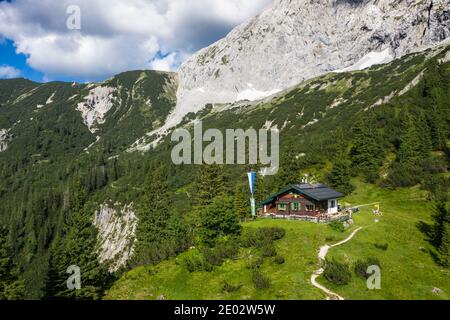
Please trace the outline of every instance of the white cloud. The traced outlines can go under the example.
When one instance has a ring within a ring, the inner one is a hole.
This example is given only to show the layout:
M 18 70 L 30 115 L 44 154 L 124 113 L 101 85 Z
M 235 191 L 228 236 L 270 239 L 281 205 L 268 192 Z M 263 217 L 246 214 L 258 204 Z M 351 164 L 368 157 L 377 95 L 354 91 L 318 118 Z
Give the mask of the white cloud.
M 273 0 L 91 0 L 16 0 L 12 2 L 0 2 L 0 35 L 13 40 L 17 47 L 17 52 L 27 54 L 29 66 L 43 72 L 46 76 L 54 78 L 61 76 L 75 77 L 85 79 L 101 79 L 122 71 L 147 68 L 172 69 L 193 52 L 224 36 L 231 28 L 258 13 Z M 66 10 L 69 5 L 78 5 L 81 9 L 81 30 L 69 30 L 66 26 L 67 15 Z
M 152 61 L 150 66 L 152 70 L 165 71 L 172 71 L 174 68 L 176 63 L 177 55 L 176 53 L 172 53 L 161 59 L 156 59 Z
M 0 65 L 0 78 L 8 78 L 6 79 L 18 77 L 21 73 L 20 70 L 17 69 L 11 66 L 6 65 L 2 65 L 1 67 Z

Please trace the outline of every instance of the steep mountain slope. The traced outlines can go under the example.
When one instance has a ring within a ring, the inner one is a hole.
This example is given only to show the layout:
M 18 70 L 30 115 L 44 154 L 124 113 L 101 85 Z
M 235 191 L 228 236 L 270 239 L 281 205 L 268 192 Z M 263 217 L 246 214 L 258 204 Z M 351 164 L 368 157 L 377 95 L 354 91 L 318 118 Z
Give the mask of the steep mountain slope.
M 41 84 L 22 79 L 0 81 L 0 227 L 5 226 L 9 231 L 8 237 L 14 259 L 21 271 L 21 277 L 26 282 L 26 298 L 42 298 L 48 271 L 51 249 L 57 238 L 62 237 L 69 227 L 65 226 L 69 217 L 75 214 L 71 208 L 74 200 L 74 183 L 81 179 L 82 189 L 91 197 L 105 186 L 113 183 L 122 173 L 115 155 L 126 150 L 133 141 L 164 121 L 173 108 L 177 83 L 175 74 L 149 71 L 135 71 L 121 74 L 100 84 L 83 84 L 54 82 Z M 94 211 L 99 211 L 96 223 L 105 242 L 122 243 L 122 252 L 104 250 L 100 255 L 104 261 L 123 256 L 128 247 L 128 233 L 121 238 L 116 234 L 110 235 L 111 228 L 126 226 L 133 230 L 133 210 L 125 211 L 130 218 L 125 223 L 115 205 L 106 201 L 112 197 L 102 195 L 87 215 L 94 222 Z
M 440 42 L 450 36 L 450 0 L 402 0 L 398 1 L 386 0 L 331 0 L 321 1 L 299 0 L 276 0 L 271 7 L 261 14 L 233 30 L 227 37 L 195 54 L 182 65 L 179 71 L 180 83 L 178 94 L 178 105 L 167 126 L 174 125 L 180 121 L 183 115 L 200 110 L 207 103 L 221 103 L 247 99 L 252 100 L 267 96 L 305 80 L 331 71 L 361 69 L 377 63 L 385 63 L 406 54 Z
M 129 152 L 130 145 L 149 131 L 163 127 L 175 106 L 178 81 L 176 74 L 133 70 L 98 84 L 54 83 L 40 84 L 21 79 L 0 81 L 0 141 L 5 148 L 0 153 L 0 224 L 8 229 L 9 250 L 26 285 L 25 298 L 55 297 L 59 293 L 64 295 L 67 266 L 75 264 L 90 271 L 85 277 L 86 297 L 99 298 L 111 279 L 104 269 L 118 272 L 133 265 L 133 246 L 147 188 L 158 182 L 145 177 L 158 169 L 166 175 L 167 193 L 163 199 L 172 202 L 164 217 L 155 217 L 162 229 L 157 235 L 163 235 L 149 244 L 148 258 L 153 264 L 166 259 L 195 244 L 192 230 L 196 228 L 191 215 L 198 189 L 199 168 L 192 166 L 174 166 L 169 156 L 174 145 L 169 136 L 160 136 L 160 143 L 148 153 Z M 347 153 L 359 146 L 366 147 L 366 140 L 358 140 L 358 131 L 366 129 L 362 136 L 369 136 L 377 151 L 364 154 L 370 159 L 371 182 L 392 187 L 422 183 L 426 178 L 438 176 L 448 171 L 448 120 L 450 73 L 450 47 L 443 45 L 422 52 L 412 53 L 386 64 L 359 71 L 326 74 L 300 83 L 274 96 L 263 100 L 210 105 L 200 112 L 187 114 L 177 126 L 192 130 L 192 120 L 202 120 L 204 129 L 216 128 L 222 131 L 235 128 L 277 128 L 281 130 L 280 145 L 281 167 L 278 176 L 259 179 L 258 199 L 291 182 L 297 182 L 306 172 L 326 182 L 342 142 Z M 241 184 L 249 165 L 225 166 L 220 172 L 228 195 L 237 184 Z M 367 169 L 355 158 L 345 160 L 352 165 L 352 175 L 365 177 Z M 343 142 L 338 141 L 341 132 Z
M 123 150 L 129 147 L 132 142 L 149 130 L 155 129 L 163 123 L 175 104 L 175 94 L 177 86 L 176 74 L 147 71 L 133 71 L 121 74 L 99 84 L 53 83 L 40 84 L 25 80 L 0 80 L 0 106 L 1 110 L 0 125 L 2 132 L 2 142 L 6 146 L 7 139 L 12 149 L 15 145 L 22 150 L 25 144 L 33 144 L 37 141 L 43 142 L 45 134 L 51 135 L 56 134 L 64 136 L 70 133 L 70 143 L 65 143 L 63 138 L 55 139 L 53 143 L 61 142 L 74 148 L 74 152 L 79 152 L 81 148 L 89 148 L 101 138 L 104 144 L 116 150 Z M 43 154 L 44 145 L 40 149 L 32 150 L 33 154 Z M 117 135 L 116 132 L 126 132 L 126 134 Z M 52 155 L 58 153 L 53 150 Z M 31 132 L 34 127 L 36 132 Z

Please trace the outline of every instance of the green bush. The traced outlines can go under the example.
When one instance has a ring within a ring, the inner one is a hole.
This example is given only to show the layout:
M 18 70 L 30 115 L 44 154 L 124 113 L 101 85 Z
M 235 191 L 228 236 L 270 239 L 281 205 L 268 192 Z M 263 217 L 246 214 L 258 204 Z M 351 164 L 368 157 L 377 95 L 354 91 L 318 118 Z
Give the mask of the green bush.
M 183 264 L 187 270 L 191 273 L 198 271 L 202 271 L 204 263 L 203 262 L 199 257 L 195 256 L 190 256 L 192 257 L 184 257 L 182 261 Z
M 355 262 L 354 267 L 354 271 L 357 276 L 363 279 L 367 279 L 369 276 L 369 274 L 367 274 L 367 271 L 370 266 L 377 266 L 381 268 L 381 266 L 380 261 L 376 258 L 369 258 L 365 260 L 359 260 Z
M 213 265 L 205 261 L 203 261 L 202 265 L 201 270 L 197 270 L 199 271 L 212 272 L 214 267 Z
M 244 230 L 241 235 L 240 240 L 241 246 L 245 248 L 247 248 L 256 247 L 258 243 L 258 238 L 256 234 L 256 231 L 252 229 L 244 229 Z
M 285 230 L 281 228 L 274 227 L 270 228 L 261 228 L 254 230 L 245 230 L 240 238 L 241 246 L 247 248 L 254 247 L 261 248 L 277 240 L 282 239 L 285 235 Z
M 281 265 L 285 263 L 285 261 L 284 257 L 278 255 L 273 258 L 273 262 L 276 264 Z
M 204 258 L 205 262 L 206 262 L 214 266 L 220 266 L 223 262 L 222 258 L 218 255 L 216 253 L 214 249 L 207 247 L 202 249 L 202 254 Z
M 264 257 L 275 257 L 277 254 L 275 247 L 273 244 L 265 244 L 261 249 L 261 256 Z
M 269 278 L 263 274 L 258 270 L 253 270 L 252 277 L 253 284 L 256 290 L 261 290 L 270 288 L 271 284 L 271 282 Z
M 229 293 L 235 292 L 241 289 L 242 287 L 242 285 L 241 284 L 237 285 L 232 285 L 226 281 L 225 281 L 221 291 Z
M 351 280 L 352 276 L 348 265 L 349 264 L 341 263 L 333 259 L 332 261 L 326 261 L 324 273 L 324 277 L 330 282 L 339 285 L 344 285 L 348 284 Z
M 269 228 L 262 228 L 258 230 L 262 238 L 270 239 L 272 241 L 280 240 L 280 239 L 284 238 L 284 237 L 286 233 L 284 229 L 282 228 L 276 227 L 273 227 Z
M 373 245 L 378 249 L 385 251 L 388 249 L 389 245 L 388 243 L 378 244 L 377 243 Z
M 207 247 L 202 248 L 201 252 L 205 261 L 213 266 L 221 266 L 226 259 L 235 259 L 239 251 L 239 247 L 236 241 L 230 240 L 222 241 L 217 243 L 216 247 L 213 248 Z
M 252 270 L 259 269 L 263 263 L 264 262 L 264 258 L 262 256 L 258 256 L 257 258 L 250 259 L 249 263 L 247 264 L 247 268 Z
M 334 220 L 336 221 L 332 221 L 329 225 L 332 229 L 338 232 L 343 232 L 345 231 L 345 227 L 342 221 L 340 221 Z

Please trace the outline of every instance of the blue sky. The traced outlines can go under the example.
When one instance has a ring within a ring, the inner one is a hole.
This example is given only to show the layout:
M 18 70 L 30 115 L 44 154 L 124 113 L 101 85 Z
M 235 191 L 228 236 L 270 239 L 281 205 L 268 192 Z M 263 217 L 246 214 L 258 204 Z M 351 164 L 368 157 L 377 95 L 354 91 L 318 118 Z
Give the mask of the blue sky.
M 26 54 L 16 54 L 16 50 L 14 46 L 14 42 L 10 40 L 3 40 L 0 44 L 0 53 L 1 51 L 0 60 L 0 66 L 11 66 L 15 68 L 20 71 L 20 77 L 27 78 L 34 81 L 44 81 L 44 74 L 41 72 L 35 70 L 26 64 Z
M 259 13 L 273 1 L 271 0 L 88 0 L 22 0 L 4 1 L 0 0 L 0 78 L 23 77 L 40 82 L 59 80 L 64 81 L 100 81 L 120 72 L 138 69 L 174 70 L 194 52 L 218 40 L 227 34 L 232 28 Z M 66 26 L 69 20 L 73 22 L 74 17 L 80 24 L 80 29 L 71 29 Z M 74 4 L 77 11 L 73 11 Z

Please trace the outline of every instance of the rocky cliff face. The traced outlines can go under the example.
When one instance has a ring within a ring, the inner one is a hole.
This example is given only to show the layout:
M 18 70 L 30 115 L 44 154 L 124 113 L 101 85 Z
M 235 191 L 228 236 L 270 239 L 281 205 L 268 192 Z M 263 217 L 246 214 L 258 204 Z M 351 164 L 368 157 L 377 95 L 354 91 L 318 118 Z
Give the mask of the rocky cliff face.
M 333 71 L 346 71 L 366 68 L 372 65 L 388 62 L 405 54 L 430 46 L 447 38 L 450 34 L 450 0 L 275 0 L 272 6 L 260 15 L 233 30 L 227 37 L 200 51 L 183 64 L 179 71 L 178 106 L 169 118 L 166 126 L 176 125 L 186 113 L 202 109 L 206 103 L 220 103 L 246 99 L 253 100 L 266 96 L 310 78 Z
M 6 150 L 8 146 L 8 141 L 9 143 L 12 139 L 12 135 L 8 132 L 10 131 L 5 129 L 0 129 L 0 152 L 6 151 Z
M 132 205 L 122 206 L 118 204 L 111 206 L 104 204 L 100 208 L 95 214 L 94 223 L 98 230 L 99 254 L 100 261 L 108 265 L 110 272 L 114 272 L 123 267 L 132 255 L 135 238 L 135 234 L 137 223 L 137 218 L 133 209 Z

